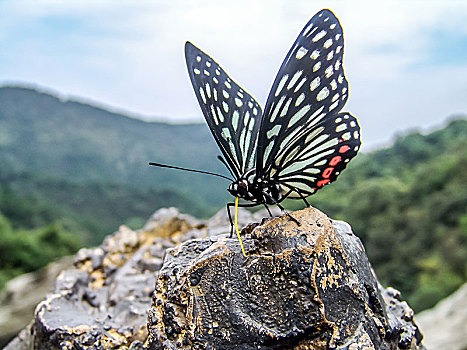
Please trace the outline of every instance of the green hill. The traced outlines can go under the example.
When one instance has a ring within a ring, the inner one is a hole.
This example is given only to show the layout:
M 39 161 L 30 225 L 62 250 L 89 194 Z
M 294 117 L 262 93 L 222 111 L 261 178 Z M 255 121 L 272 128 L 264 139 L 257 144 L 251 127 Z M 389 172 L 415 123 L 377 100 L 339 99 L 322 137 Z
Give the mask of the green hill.
M 33 252 L 37 239 L 56 250 L 52 240 L 43 237 L 59 237 L 58 241 L 68 242 L 66 251 L 73 251 L 79 244 L 94 245 L 124 222 L 138 228 L 157 208 L 171 206 L 200 217 L 207 217 L 222 207 L 229 199 L 226 181 L 213 177 L 148 167 L 147 162 L 153 161 L 201 169 L 226 174 L 226 170 L 216 158 L 217 147 L 205 124 L 176 125 L 145 122 L 75 101 L 65 101 L 46 93 L 19 87 L 2 87 L 0 91 L 0 214 L 0 250 Z M 349 222 L 365 244 L 369 258 L 382 282 L 400 289 L 416 311 L 428 307 L 460 286 L 467 278 L 467 123 L 465 116 L 460 116 L 442 129 L 426 134 L 415 132 L 398 137 L 390 147 L 358 155 L 335 183 L 309 198 L 310 203 L 332 217 Z M 21 265 L 21 259 L 14 257 L 5 274 L 3 279 L 33 268 L 31 264 Z M 301 207 L 301 201 L 289 201 L 285 204 L 292 209 Z M 69 235 L 81 238 L 81 243 L 71 240 Z M 26 247 L 19 250 L 10 247 Z
M 32 172 L 79 182 L 86 181 L 99 181 L 152 187 L 157 184 L 176 181 L 178 189 L 193 191 L 197 194 L 209 189 L 203 178 L 193 177 L 150 167 L 146 164 L 150 161 L 183 165 L 213 171 L 224 171 L 223 166 L 216 158 L 218 152 L 206 125 L 200 124 L 170 125 L 166 123 L 146 122 L 75 101 L 64 101 L 52 95 L 27 88 L 11 87 L 2 87 L 0 91 L 0 161 L 15 173 L 24 172 Z M 217 203 L 221 197 L 213 193 L 212 196 L 204 196 L 212 203 Z
M 206 125 L 202 124 L 173 125 L 164 123 L 146 122 L 74 101 L 64 101 L 55 96 L 31 89 L 18 87 L 2 87 L 0 91 L 0 185 L 0 210 L 7 214 L 14 227 L 23 227 L 31 228 L 53 219 L 65 222 L 84 232 L 86 244 L 96 244 L 107 234 L 132 217 L 140 221 L 162 206 L 174 205 L 197 216 L 207 217 L 215 212 L 227 199 L 227 182 L 217 178 L 167 170 L 148 166 L 149 160 L 224 173 L 223 165 L 215 158 L 218 152 Z M 12 203 L 16 203 L 16 208 L 12 209 Z

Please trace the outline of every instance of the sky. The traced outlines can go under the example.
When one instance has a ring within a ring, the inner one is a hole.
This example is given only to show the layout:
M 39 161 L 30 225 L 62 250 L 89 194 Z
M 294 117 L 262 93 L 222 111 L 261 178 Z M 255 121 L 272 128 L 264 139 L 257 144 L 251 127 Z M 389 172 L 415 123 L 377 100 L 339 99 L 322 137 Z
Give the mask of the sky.
M 345 41 L 344 67 L 349 86 L 349 100 L 342 110 L 351 112 L 359 121 L 362 131 L 363 148 L 369 149 L 387 144 L 397 135 L 414 129 L 427 130 L 441 126 L 452 116 L 467 113 L 467 1 L 441 0 L 322 1 L 312 0 L 239 0 L 233 1 L 211 0 L 183 1 L 135 0 L 0 0 L 0 85 L 27 84 L 67 97 L 88 102 L 148 120 L 158 120 L 174 122 L 204 121 L 190 83 L 184 59 L 184 42 L 189 40 L 213 57 L 235 81 L 253 96 L 263 107 L 280 64 L 302 28 L 313 15 L 323 8 L 330 8 L 339 19 L 343 28 Z

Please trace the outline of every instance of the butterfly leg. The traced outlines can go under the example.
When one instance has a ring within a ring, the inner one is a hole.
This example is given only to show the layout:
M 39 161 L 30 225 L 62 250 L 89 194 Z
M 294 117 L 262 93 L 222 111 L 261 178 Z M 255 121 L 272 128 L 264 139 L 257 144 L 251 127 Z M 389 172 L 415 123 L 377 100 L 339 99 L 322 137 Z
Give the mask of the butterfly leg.
M 283 197 L 287 197 L 291 192 L 296 192 L 304 202 L 307 208 L 311 207 L 311 206 L 307 200 L 305 196 L 304 197 L 300 190 L 297 189 L 297 188 L 286 185 L 284 186 L 286 186 L 291 190 Z
M 270 217 L 274 217 L 273 216 L 268 206 L 264 203 L 263 204 L 268 212 L 270 216 Z
M 274 203 L 279 207 L 279 209 L 283 212 L 293 221 L 299 226 L 301 226 L 301 223 L 296 219 L 292 216 L 291 215 L 287 210 L 278 203 Z
M 299 190 L 295 189 L 294 190 L 300 197 L 304 202 L 306 206 L 306 207 L 310 208 L 311 206 L 307 200 Z
M 279 207 L 279 209 L 283 212 L 293 221 L 299 226 L 302 224 L 292 216 L 290 214 L 287 210 L 276 201 L 273 197 L 269 195 L 265 192 L 263 193 L 267 196 L 268 196 L 269 200 L 270 198 L 272 202 Z

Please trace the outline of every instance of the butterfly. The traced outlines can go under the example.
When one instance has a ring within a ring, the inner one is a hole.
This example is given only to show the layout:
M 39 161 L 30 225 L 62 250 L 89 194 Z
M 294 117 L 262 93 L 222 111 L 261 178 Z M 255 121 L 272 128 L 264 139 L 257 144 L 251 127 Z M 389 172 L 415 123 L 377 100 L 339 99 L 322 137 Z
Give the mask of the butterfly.
M 235 205 L 235 227 L 243 252 L 246 257 L 237 226 L 238 198 L 248 201 L 240 206 L 265 205 L 269 212 L 268 205 L 276 205 L 284 211 L 280 203 L 286 198 L 301 199 L 309 206 L 306 198 L 336 179 L 360 148 L 360 129 L 356 118 L 346 112 L 340 112 L 348 98 L 348 84 L 343 71 L 343 33 L 339 21 L 330 10 L 324 9 L 312 17 L 302 30 L 283 61 L 269 94 L 264 111 L 255 99 L 228 76 L 226 72 L 211 57 L 189 42 L 184 46 L 188 72 L 198 101 L 210 130 L 222 153 L 219 157 L 234 179 L 227 190 L 235 197 L 235 202 L 226 205 L 231 223 L 230 207 Z M 286 212 L 289 217 L 299 224 L 290 214 Z

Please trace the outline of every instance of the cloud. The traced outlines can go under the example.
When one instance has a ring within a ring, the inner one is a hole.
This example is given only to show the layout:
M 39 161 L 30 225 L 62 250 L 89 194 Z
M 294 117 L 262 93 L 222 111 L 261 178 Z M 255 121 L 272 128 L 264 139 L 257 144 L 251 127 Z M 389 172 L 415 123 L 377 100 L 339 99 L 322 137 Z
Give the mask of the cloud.
M 311 16 L 322 8 L 332 8 L 344 27 L 345 41 L 344 67 L 350 84 L 349 102 L 346 108 L 359 118 L 370 144 L 386 142 L 394 132 L 417 125 L 428 126 L 438 123 L 454 112 L 466 112 L 467 60 L 467 4 L 462 1 L 322 1 L 241 0 L 233 2 L 205 1 L 137 1 L 6 0 L 0 3 L 0 47 L 0 76 L 4 79 L 32 82 L 149 116 L 163 116 L 178 120 L 203 120 L 187 76 L 182 46 L 186 40 L 192 41 L 219 62 L 233 78 L 263 105 L 281 62 L 299 32 Z

